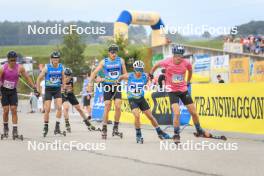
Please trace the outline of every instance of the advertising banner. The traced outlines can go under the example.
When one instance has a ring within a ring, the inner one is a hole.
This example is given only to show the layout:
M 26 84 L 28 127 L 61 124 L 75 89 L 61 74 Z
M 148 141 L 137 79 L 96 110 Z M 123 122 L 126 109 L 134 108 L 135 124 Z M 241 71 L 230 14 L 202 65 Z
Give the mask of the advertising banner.
M 245 57 L 241 58 L 232 58 L 230 61 L 230 82 L 233 83 L 244 82 L 248 82 L 250 78 L 249 74 L 249 70 L 250 66 L 249 63 L 249 59 L 248 57 Z

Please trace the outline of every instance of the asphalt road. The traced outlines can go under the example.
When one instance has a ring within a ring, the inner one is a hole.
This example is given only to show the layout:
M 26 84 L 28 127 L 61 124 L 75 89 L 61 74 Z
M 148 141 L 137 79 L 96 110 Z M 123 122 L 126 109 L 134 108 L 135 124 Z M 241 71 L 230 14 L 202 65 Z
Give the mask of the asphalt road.
M 264 171 L 263 165 L 264 161 L 264 136 L 258 135 L 249 135 L 234 133 L 213 132 L 217 134 L 225 134 L 228 139 L 227 141 L 199 138 L 195 138 L 192 133 L 194 130 L 191 126 L 184 129 L 181 136 L 182 140 L 182 146 L 176 146 L 170 140 L 166 141 L 160 141 L 152 127 L 148 126 L 142 126 L 143 130 L 144 144 L 137 144 L 135 140 L 135 131 L 132 124 L 120 124 L 120 129 L 124 134 L 123 139 L 111 136 L 112 124 L 108 128 L 108 140 L 102 140 L 99 132 L 89 132 L 85 127 L 80 118 L 77 114 L 71 114 L 71 119 L 72 133 L 68 133 L 66 137 L 62 136 L 54 136 L 53 133 L 55 122 L 54 113 L 51 114 L 49 135 L 45 138 L 42 137 L 43 122 L 42 124 L 42 114 L 38 113 L 32 114 L 27 113 L 29 107 L 24 102 L 19 105 L 19 117 L 20 119 L 19 132 L 24 135 L 24 141 L 14 141 L 10 138 L 5 140 L 0 141 L 0 163 L 1 175 L 10 176 L 51 176 L 55 175 L 72 176 L 82 176 L 86 175 L 101 176 L 130 176 L 141 175 L 148 176 L 175 175 L 179 176 L 184 175 L 236 175 L 245 176 L 252 175 L 259 176 L 263 175 Z M 204 144 L 204 151 L 194 146 L 199 144 Z M 217 150 L 215 146 L 225 146 L 224 150 Z M 171 134 L 173 129 L 169 128 L 166 131 Z M 98 122 L 93 122 L 97 126 L 101 126 Z M 72 143 L 71 150 L 67 148 Z M 64 129 L 64 123 L 62 123 L 62 129 Z

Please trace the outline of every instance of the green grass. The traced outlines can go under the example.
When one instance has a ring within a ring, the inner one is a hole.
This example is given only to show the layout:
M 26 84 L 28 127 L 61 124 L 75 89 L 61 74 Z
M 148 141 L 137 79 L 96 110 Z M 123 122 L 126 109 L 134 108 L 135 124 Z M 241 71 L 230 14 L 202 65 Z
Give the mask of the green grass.
M 29 46 L 24 45 L 22 46 L 0 46 L 0 57 L 5 57 L 8 51 L 13 50 L 19 53 L 23 54 L 23 56 L 32 56 L 33 58 L 36 57 L 40 58 L 49 57 L 51 52 L 60 48 L 61 48 L 61 46 L 51 45 L 33 45 L 35 46 L 27 45 Z M 84 53 L 85 57 L 100 56 L 101 50 L 103 50 L 104 47 L 105 46 L 96 44 L 98 45 L 93 44 L 95 45 L 87 45 Z
M 192 41 L 188 41 L 184 42 L 184 44 L 196 46 L 211 48 L 218 49 L 223 49 L 223 43 L 225 43 L 221 40 L 194 40 Z

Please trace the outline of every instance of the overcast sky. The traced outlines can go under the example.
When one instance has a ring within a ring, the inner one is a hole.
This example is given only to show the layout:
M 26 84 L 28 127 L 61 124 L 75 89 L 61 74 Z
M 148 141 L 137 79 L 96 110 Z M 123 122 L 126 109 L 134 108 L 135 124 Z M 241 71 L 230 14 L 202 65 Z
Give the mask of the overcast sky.
M 166 25 L 184 25 L 188 24 L 199 25 L 224 26 L 232 26 L 248 22 L 252 20 L 264 20 L 263 8 L 264 6 L 264 0 L 198 0 L 148 0 L 72 0 L 0 0 L 0 21 L 8 20 L 11 21 L 33 21 L 37 20 L 41 21 L 52 20 L 65 20 L 63 21 L 78 20 L 87 21 L 94 20 L 112 22 L 116 20 L 122 10 L 128 9 L 135 10 L 154 11 L 160 13 L 161 17 Z

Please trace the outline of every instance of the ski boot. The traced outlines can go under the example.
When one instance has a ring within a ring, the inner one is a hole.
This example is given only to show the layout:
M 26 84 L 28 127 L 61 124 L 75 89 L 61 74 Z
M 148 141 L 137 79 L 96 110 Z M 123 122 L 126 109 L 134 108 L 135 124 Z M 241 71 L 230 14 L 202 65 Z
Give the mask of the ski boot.
M 12 134 L 13 136 L 13 140 L 19 139 L 23 141 L 23 135 L 18 135 L 18 131 L 17 128 L 13 128 Z
M 177 145 L 180 144 L 180 135 L 178 134 L 174 134 L 172 138 L 174 143 Z
M 171 136 L 163 131 L 160 131 L 158 134 L 158 136 L 161 140 L 166 139 L 171 139 Z
M 107 126 L 105 125 L 103 125 L 102 132 L 102 139 L 105 139 L 106 141 L 107 137 Z
M 66 136 L 66 131 L 61 132 L 60 128 L 60 124 L 58 123 L 56 123 L 55 130 L 54 131 L 54 135 L 58 135 L 57 134 L 61 135 Z
M 66 121 L 65 123 L 66 131 L 69 133 L 71 133 L 71 127 L 69 121 Z
M 101 131 L 101 129 L 100 128 L 96 128 L 96 127 L 92 125 L 88 119 L 85 119 L 84 122 L 87 127 L 89 131 Z
M 123 136 L 123 133 L 118 131 L 118 126 L 116 126 L 114 125 L 113 129 L 112 136 L 119 136 L 122 140 Z
M 8 138 L 9 128 L 8 127 L 4 127 L 4 131 L 2 135 L 1 133 L 1 139 L 2 141 L 5 137 L 7 139 Z
M 136 142 L 140 144 L 143 144 L 144 141 L 142 136 L 141 135 L 137 135 L 136 138 Z
M 48 132 L 48 125 L 45 125 L 43 131 L 43 137 L 46 137 Z

